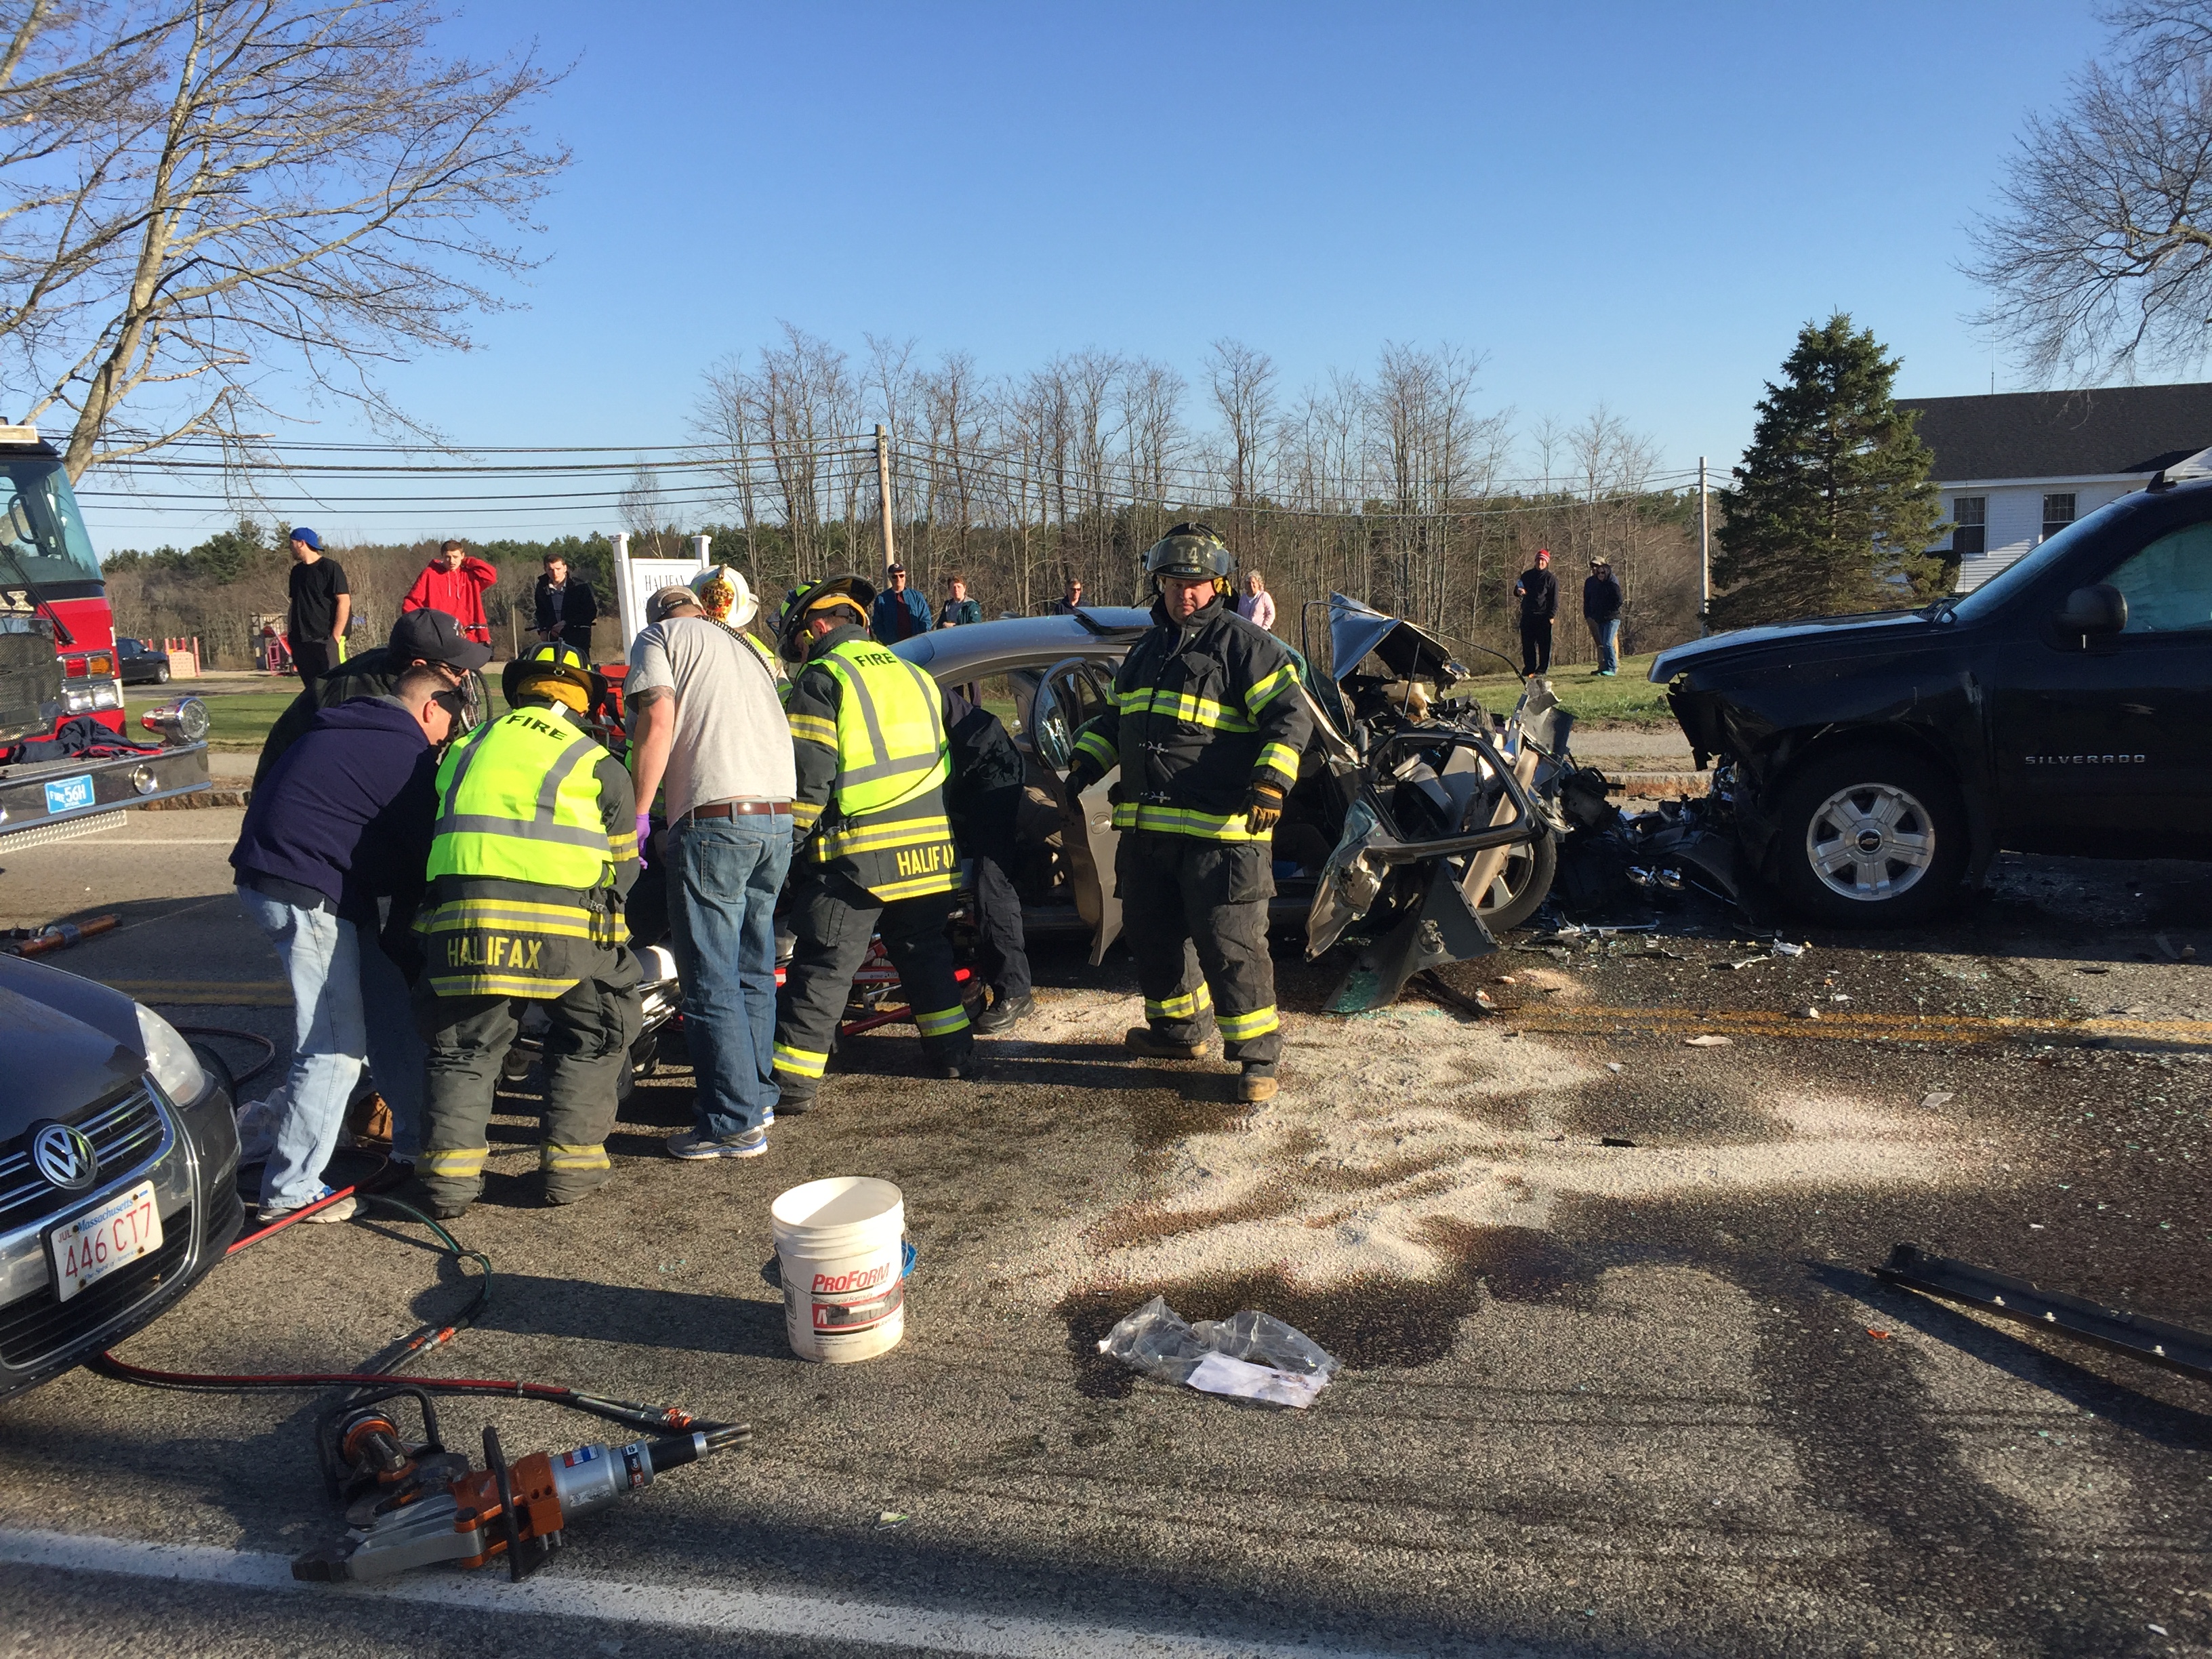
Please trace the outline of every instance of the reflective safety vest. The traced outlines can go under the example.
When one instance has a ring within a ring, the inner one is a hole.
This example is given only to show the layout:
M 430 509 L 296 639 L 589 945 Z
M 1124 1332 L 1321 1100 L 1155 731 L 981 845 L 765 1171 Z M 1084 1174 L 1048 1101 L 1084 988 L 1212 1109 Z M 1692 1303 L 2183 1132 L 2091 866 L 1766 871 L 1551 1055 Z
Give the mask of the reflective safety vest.
M 438 816 L 427 874 L 434 880 L 442 876 L 500 878 L 580 890 L 612 884 L 614 854 L 605 824 L 594 766 L 605 752 L 598 741 L 550 708 L 529 707 L 506 714 L 464 738 L 448 750 L 437 771 Z
M 886 902 L 956 889 L 958 867 L 942 790 L 951 770 L 941 693 L 927 672 L 857 634 L 813 659 L 807 670 L 822 669 L 837 684 L 835 721 L 809 711 L 823 705 L 811 697 L 796 697 L 789 719 L 795 739 L 834 750 L 837 764 L 830 815 L 797 802 L 793 812 L 802 831 L 821 820 L 808 845 L 811 857 L 823 864 L 842 863 L 859 883 Z

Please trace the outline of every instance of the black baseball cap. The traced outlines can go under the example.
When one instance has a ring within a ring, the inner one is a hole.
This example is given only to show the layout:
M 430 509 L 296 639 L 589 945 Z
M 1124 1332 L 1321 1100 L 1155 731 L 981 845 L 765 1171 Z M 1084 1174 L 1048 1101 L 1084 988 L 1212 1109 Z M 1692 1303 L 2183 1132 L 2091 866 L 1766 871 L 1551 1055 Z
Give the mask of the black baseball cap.
M 386 648 L 404 662 L 416 660 L 441 663 L 463 671 L 480 669 L 491 658 L 491 647 L 465 638 L 455 617 L 438 610 L 421 609 L 403 612 L 392 627 Z

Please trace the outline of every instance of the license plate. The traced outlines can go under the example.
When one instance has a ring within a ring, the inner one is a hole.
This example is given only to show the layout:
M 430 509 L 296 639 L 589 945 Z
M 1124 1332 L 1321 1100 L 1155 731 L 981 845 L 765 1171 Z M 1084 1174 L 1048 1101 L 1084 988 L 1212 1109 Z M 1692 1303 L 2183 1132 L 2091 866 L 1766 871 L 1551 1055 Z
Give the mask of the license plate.
M 97 1209 L 49 1231 L 58 1299 L 64 1302 L 112 1272 L 158 1249 L 163 1242 L 161 1222 L 155 1205 L 154 1183 L 149 1181 Z
M 94 781 L 90 774 L 48 782 L 44 787 L 47 811 L 55 814 L 90 807 L 95 804 Z

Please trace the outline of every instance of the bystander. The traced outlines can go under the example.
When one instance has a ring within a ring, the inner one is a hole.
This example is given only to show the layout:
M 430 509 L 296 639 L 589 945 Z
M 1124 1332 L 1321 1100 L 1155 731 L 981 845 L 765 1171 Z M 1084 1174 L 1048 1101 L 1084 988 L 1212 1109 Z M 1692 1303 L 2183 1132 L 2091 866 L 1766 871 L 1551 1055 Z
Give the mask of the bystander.
M 255 790 L 231 859 L 242 908 L 275 947 L 286 970 L 295 1014 L 288 1097 L 261 1179 L 258 1218 L 271 1222 L 331 1195 L 322 1179 L 369 1048 L 364 985 L 402 977 L 379 943 L 380 901 L 389 901 L 394 933 L 404 932 L 420 897 L 431 840 L 437 748 L 449 737 L 459 699 L 434 670 L 420 665 L 400 676 L 392 695 L 362 697 L 320 712 Z M 419 1056 L 415 1074 L 381 1079 L 392 1120 L 394 1164 L 410 1164 L 420 1146 L 422 1081 Z M 349 1198 L 318 1212 L 311 1220 L 340 1220 L 353 1212 Z
M 289 575 L 288 646 L 303 684 L 309 684 L 330 672 L 343 658 L 343 638 L 350 621 L 351 600 L 346 574 L 339 562 L 324 554 L 319 537 L 313 529 L 301 526 L 290 531 L 289 545 L 293 565 Z
M 751 1157 L 764 1153 L 779 1096 L 773 1069 L 776 990 L 774 908 L 792 860 L 795 761 L 773 672 L 730 629 L 708 617 L 690 589 L 672 586 L 647 601 L 647 625 L 633 642 L 625 687 L 640 845 L 646 843 L 655 791 L 664 792 L 665 826 L 660 852 L 696 1091 L 694 1129 L 671 1138 L 670 1152 L 684 1159 Z
M 1594 677 L 1616 677 L 1618 671 L 1618 642 L 1624 599 L 1621 586 L 1606 559 L 1595 556 L 1590 559 L 1590 574 L 1583 584 L 1583 611 L 1595 647 L 1598 659 Z

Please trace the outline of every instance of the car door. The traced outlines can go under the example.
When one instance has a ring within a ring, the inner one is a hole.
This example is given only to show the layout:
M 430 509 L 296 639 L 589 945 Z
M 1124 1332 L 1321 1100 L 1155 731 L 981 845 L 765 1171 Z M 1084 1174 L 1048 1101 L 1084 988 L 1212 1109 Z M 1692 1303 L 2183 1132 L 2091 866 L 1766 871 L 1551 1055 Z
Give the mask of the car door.
M 1091 963 L 1097 965 L 1121 932 L 1121 915 L 1114 872 L 1118 833 L 1113 827 L 1109 790 L 1118 779 L 1118 767 L 1075 799 L 1066 788 L 1066 777 L 1073 758 L 1075 737 L 1083 725 L 1110 706 L 1112 676 L 1103 665 L 1077 657 L 1056 663 L 1041 679 L 1031 702 L 1029 734 L 1034 751 L 1053 775 L 1062 813 L 1062 843 L 1079 914 L 1093 929 Z
M 1997 702 L 1998 772 L 2011 844 L 2119 855 L 2171 853 L 2211 841 L 2212 793 L 2212 521 L 2179 525 L 2077 572 L 2081 586 L 2109 583 L 2127 600 L 2127 619 L 2118 633 L 2084 638 L 2048 617 L 2022 619 L 2038 628 L 2011 641 L 1992 672 L 2004 684 Z

